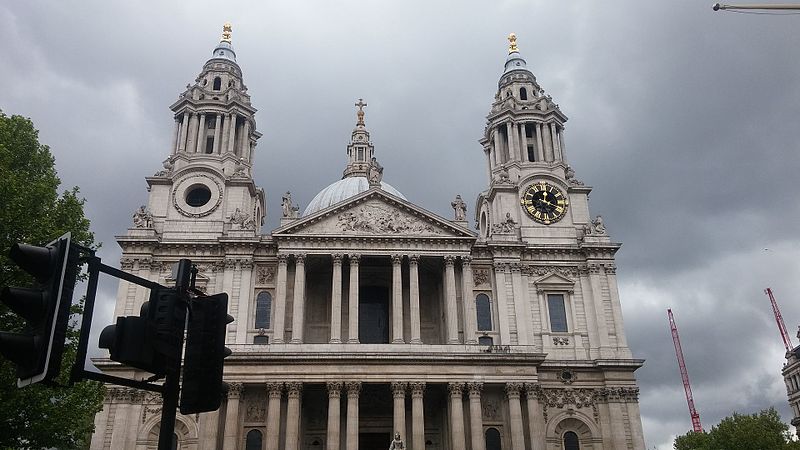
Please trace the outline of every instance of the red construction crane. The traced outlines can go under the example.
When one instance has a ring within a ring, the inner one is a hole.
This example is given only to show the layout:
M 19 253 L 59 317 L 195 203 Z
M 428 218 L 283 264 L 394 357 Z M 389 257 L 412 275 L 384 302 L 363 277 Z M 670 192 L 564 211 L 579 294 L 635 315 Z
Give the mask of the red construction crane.
M 790 337 L 788 333 L 777 303 L 773 295 L 771 288 L 766 288 L 765 292 L 768 296 L 770 300 L 776 321 L 785 347 L 787 352 L 791 351 L 793 347 L 791 343 Z
M 676 354 L 681 374 L 690 415 L 694 432 L 702 432 L 702 428 L 699 415 L 695 408 L 690 383 L 681 347 L 680 340 L 677 329 L 671 309 L 667 309 L 671 331 Z

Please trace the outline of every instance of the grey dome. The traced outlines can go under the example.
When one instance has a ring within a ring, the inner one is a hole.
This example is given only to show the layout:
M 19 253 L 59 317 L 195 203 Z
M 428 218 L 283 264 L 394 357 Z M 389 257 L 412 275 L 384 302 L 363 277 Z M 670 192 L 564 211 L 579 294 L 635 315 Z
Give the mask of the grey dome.
M 236 55 L 230 42 L 221 41 L 214 50 L 212 55 L 212 59 L 223 59 L 231 61 L 236 63 Z
M 331 184 L 319 192 L 310 202 L 302 215 L 307 216 L 316 212 L 343 201 L 369 189 L 369 183 L 366 177 L 347 177 Z M 407 200 L 403 194 L 386 182 L 381 182 L 381 188 L 385 191 L 404 200 Z

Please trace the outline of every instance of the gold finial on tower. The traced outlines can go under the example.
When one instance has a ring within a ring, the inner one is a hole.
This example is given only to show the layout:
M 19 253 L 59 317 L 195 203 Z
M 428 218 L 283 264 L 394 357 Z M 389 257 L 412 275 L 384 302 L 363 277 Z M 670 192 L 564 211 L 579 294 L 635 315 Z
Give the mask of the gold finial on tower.
M 231 23 L 230 22 L 226 22 L 223 26 L 223 31 L 222 35 L 221 42 L 226 42 L 231 43 L 232 27 Z
M 363 107 L 368 106 L 367 104 L 362 101 L 364 100 L 360 98 L 358 103 L 354 104 L 360 109 L 358 109 L 357 114 L 358 122 L 357 120 L 357 125 L 364 125 L 364 114 Z
M 514 52 L 518 52 L 519 50 L 516 43 L 517 38 L 516 37 L 515 33 L 511 32 L 508 37 L 509 43 L 509 54 Z

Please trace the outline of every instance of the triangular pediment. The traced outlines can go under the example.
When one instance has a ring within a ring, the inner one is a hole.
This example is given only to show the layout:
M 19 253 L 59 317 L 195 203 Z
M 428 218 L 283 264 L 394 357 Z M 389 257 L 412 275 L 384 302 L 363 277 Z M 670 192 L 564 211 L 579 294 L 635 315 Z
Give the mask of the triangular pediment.
M 274 230 L 272 234 L 276 238 L 285 235 L 346 236 L 359 236 L 449 238 L 465 238 L 474 239 L 476 235 L 466 228 L 451 222 L 378 188 L 373 188 L 349 199 Z
M 539 290 L 563 290 L 572 291 L 576 282 L 557 273 L 551 273 L 541 277 L 533 281 Z

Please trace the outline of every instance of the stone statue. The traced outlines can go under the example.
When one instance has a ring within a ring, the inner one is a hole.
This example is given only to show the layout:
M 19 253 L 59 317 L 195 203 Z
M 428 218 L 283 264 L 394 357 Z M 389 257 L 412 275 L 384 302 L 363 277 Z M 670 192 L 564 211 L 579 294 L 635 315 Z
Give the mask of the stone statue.
M 135 211 L 133 215 L 133 223 L 135 228 L 152 228 L 152 224 L 153 218 L 152 213 L 144 206 L 146 205 L 141 205 L 138 210 Z
M 457 195 L 455 199 L 451 204 L 454 210 L 455 220 L 458 221 L 463 221 L 467 219 L 465 217 L 466 213 L 466 205 L 460 195 Z
M 282 202 L 281 206 L 282 210 L 282 218 L 298 218 L 299 206 L 294 206 L 292 203 L 291 193 L 288 190 L 282 198 Z
M 174 166 L 170 159 L 166 159 L 163 163 L 163 165 L 164 169 L 156 172 L 154 176 L 158 177 L 165 176 L 169 176 L 173 173 L 172 172 Z
M 565 169 L 565 178 L 569 184 L 577 186 L 582 186 L 585 184 L 575 178 L 575 172 L 573 168 L 571 166 L 567 165 Z
M 493 233 L 510 233 L 514 232 L 515 228 L 516 228 L 517 222 L 511 217 L 510 212 L 507 212 L 504 221 L 499 223 L 493 224 L 492 229 Z
M 594 234 L 606 234 L 606 229 L 601 215 L 597 215 L 595 219 L 592 221 L 593 233 Z
M 246 168 L 244 164 L 244 160 L 243 158 L 239 158 L 236 163 L 235 169 L 232 175 L 234 177 L 247 177 Z
M 395 432 L 394 438 L 391 442 L 389 448 L 389 450 L 405 450 L 405 446 L 403 440 L 402 440 L 399 432 Z
M 376 158 L 372 156 L 370 163 L 368 171 L 368 180 L 370 186 L 380 186 L 382 178 L 383 171 L 383 167 L 378 163 Z
M 511 183 L 508 171 L 506 167 L 501 167 L 501 168 L 497 175 L 497 182 L 500 183 Z
M 234 229 L 251 230 L 255 230 L 255 223 L 251 217 L 248 214 L 244 213 L 237 207 L 233 214 L 230 217 L 230 222 Z

